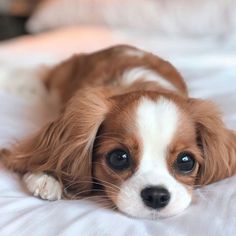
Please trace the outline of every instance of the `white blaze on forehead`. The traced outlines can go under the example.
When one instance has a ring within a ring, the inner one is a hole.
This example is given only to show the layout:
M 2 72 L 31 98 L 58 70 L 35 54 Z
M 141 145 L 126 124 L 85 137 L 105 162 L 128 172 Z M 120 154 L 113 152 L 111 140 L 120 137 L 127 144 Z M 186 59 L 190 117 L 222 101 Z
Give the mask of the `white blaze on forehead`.
M 142 58 L 146 53 L 145 52 L 141 50 L 135 49 L 130 48 L 130 49 L 125 50 L 125 55 L 136 57 Z
M 137 120 L 138 132 L 142 142 L 142 156 L 140 165 L 140 169 L 143 171 L 147 170 L 157 164 L 156 168 L 160 169 L 161 172 L 164 172 L 163 167 L 167 167 L 165 166 L 166 160 L 167 149 L 173 139 L 178 126 L 179 114 L 178 109 L 174 103 L 162 97 L 156 101 L 148 100 L 150 99 L 145 98 L 141 101 L 137 110 Z
M 162 87 L 166 89 L 176 91 L 177 89 L 173 84 L 164 78 L 162 77 L 155 71 L 154 70 L 143 67 L 134 67 L 136 68 L 129 69 L 124 72 L 122 78 L 122 82 L 125 84 L 129 85 L 137 81 L 138 80 L 143 79 L 144 81 L 151 82 L 156 82 Z

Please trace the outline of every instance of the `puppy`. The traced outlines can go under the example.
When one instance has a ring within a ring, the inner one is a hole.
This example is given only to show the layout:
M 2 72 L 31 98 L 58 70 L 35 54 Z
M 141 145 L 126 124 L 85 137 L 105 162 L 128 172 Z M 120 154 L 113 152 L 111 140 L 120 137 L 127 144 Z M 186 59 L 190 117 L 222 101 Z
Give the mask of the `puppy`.
M 189 98 L 186 85 L 181 76 L 169 62 L 163 60 L 157 56 L 130 46 L 120 45 L 90 54 L 81 54 L 73 57 L 52 69 L 45 78 L 45 85 L 50 92 L 56 92 L 60 98 L 61 106 L 61 112 L 58 118 L 44 127 L 38 133 L 9 150 L 2 151 L 2 160 L 8 168 L 21 174 L 30 192 L 44 199 L 53 200 L 64 198 L 83 197 L 90 195 L 95 187 L 94 183 L 101 187 L 108 199 L 121 211 L 129 216 L 147 218 L 154 218 L 171 216 L 183 211 L 191 203 L 193 189 L 222 179 L 231 176 L 236 173 L 236 136 L 234 132 L 225 128 L 218 110 L 211 102 Z

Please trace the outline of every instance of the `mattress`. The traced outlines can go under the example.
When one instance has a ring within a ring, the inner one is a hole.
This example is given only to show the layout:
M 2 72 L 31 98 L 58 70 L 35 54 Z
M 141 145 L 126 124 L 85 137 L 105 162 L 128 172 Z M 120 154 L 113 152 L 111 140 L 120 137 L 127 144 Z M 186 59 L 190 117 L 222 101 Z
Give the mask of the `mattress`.
M 44 94 L 44 89 L 40 81 L 41 76 L 47 68 L 75 53 L 88 52 L 119 43 L 126 43 L 135 45 L 151 51 L 171 61 L 183 75 L 189 87 L 191 96 L 213 100 L 221 109 L 227 126 L 232 129 L 236 129 L 236 46 L 233 39 L 224 40 L 209 38 L 200 40 L 177 38 L 166 38 L 159 35 L 148 35 L 129 32 L 121 32 L 99 27 L 79 27 L 65 29 L 33 36 L 28 36 L 0 43 L 0 147 L 6 147 L 18 140 L 36 131 L 44 124 L 54 117 L 57 111 L 53 109 Z M 188 209 L 179 215 L 169 218 L 154 221 L 150 220 L 129 218 L 121 213 L 110 210 L 99 203 L 88 199 L 72 201 L 64 200 L 52 202 L 44 201 L 29 195 L 25 190 L 18 176 L 8 171 L 0 165 L 0 236 L 18 235 L 25 236 L 31 235 L 38 236 L 80 235 L 87 236 L 111 235 L 115 236 L 128 235 L 197 236 L 201 235 L 216 236 L 236 236 L 236 177 L 232 177 L 194 191 L 194 201 Z

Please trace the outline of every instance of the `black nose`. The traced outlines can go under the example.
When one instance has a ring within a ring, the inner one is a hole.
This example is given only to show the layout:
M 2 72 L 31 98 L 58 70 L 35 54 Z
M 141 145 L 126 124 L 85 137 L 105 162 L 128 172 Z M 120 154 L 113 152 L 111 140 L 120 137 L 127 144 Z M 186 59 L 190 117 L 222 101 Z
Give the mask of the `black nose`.
M 170 194 L 167 189 L 164 188 L 160 186 L 151 186 L 153 187 L 148 187 L 142 190 L 141 192 L 141 196 L 145 205 L 154 209 L 159 209 L 165 207 L 169 202 L 170 198 Z

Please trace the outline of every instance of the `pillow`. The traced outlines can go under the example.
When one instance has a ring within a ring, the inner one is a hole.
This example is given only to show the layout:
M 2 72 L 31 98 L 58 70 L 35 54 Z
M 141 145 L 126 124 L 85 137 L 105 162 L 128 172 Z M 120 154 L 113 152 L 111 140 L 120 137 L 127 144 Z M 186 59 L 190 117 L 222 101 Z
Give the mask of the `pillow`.
M 236 21 L 234 20 L 236 1 L 230 0 L 141 0 L 54 0 L 44 0 L 39 6 L 28 22 L 27 27 L 30 33 L 36 33 L 42 31 L 66 26 L 86 24 L 93 25 L 103 25 L 114 28 L 143 31 L 164 33 L 170 35 L 205 36 L 221 36 L 233 31 Z
M 38 7 L 33 15 L 30 19 L 27 25 L 29 32 L 38 32 L 63 26 L 69 26 L 79 24 L 91 24 L 115 27 L 145 27 L 147 23 L 152 23 L 153 21 L 152 15 L 156 15 L 155 2 L 151 0 L 82 0 L 44 0 Z

